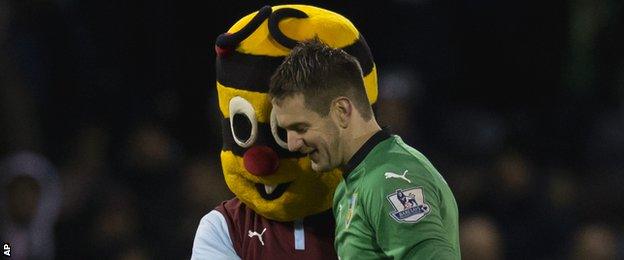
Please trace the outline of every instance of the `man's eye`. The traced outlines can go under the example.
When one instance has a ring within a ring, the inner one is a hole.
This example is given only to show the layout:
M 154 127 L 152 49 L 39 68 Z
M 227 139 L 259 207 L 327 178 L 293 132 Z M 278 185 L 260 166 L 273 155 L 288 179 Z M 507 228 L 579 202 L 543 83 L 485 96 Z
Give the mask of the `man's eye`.
M 295 128 L 295 131 L 299 134 L 303 134 L 307 132 L 307 128 L 305 127 L 297 127 L 299 128 Z

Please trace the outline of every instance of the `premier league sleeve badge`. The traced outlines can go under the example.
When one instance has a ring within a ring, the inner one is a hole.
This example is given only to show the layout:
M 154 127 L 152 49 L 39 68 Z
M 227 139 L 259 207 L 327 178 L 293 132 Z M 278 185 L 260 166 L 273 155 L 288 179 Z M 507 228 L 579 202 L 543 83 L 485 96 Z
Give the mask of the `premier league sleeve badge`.
M 398 189 L 394 192 L 388 195 L 387 198 L 390 203 L 393 206 L 394 210 L 388 214 L 397 222 L 414 223 L 419 221 L 430 212 L 430 207 L 425 203 L 423 191 L 421 187 L 414 187 L 416 188 L 402 189 Z

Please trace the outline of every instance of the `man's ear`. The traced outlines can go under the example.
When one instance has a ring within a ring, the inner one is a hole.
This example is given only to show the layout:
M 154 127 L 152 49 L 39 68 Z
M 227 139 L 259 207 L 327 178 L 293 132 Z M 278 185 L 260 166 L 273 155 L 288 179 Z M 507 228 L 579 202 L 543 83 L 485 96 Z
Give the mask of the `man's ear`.
M 351 101 L 346 97 L 338 97 L 332 101 L 331 112 L 335 119 L 337 120 L 338 124 L 341 128 L 345 128 L 349 125 L 351 117 L 353 113 L 353 105 Z

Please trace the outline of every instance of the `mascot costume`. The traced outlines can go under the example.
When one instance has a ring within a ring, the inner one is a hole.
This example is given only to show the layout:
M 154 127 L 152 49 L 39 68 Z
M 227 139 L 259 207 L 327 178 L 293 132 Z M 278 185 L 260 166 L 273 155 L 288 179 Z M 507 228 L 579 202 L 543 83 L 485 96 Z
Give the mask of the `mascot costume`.
M 221 159 L 225 181 L 236 197 L 222 203 L 201 219 L 195 238 L 192 259 L 337 259 L 333 246 L 334 222 L 331 210 L 333 193 L 342 177 L 339 170 L 323 173 L 315 173 L 311 168 L 310 159 L 305 155 L 288 151 L 286 142 L 285 131 L 277 127 L 268 93 L 270 77 L 297 42 L 316 37 L 332 47 L 341 48 L 358 59 L 362 67 L 364 80 L 369 101 L 373 104 L 377 98 L 377 76 L 371 53 L 363 37 L 349 20 L 339 14 L 316 7 L 303 5 L 284 5 L 272 7 L 267 6 L 242 18 L 216 40 L 216 72 L 219 108 L 222 116 L 223 140 Z

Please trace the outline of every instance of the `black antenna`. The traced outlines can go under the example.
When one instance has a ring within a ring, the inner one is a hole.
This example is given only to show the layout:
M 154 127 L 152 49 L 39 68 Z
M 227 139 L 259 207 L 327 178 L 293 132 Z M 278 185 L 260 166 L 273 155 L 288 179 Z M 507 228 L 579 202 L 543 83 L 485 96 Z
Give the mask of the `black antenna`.
M 281 32 L 278 25 L 281 20 L 285 18 L 292 18 L 290 17 L 299 18 L 306 18 L 309 16 L 301 10 L 290 8 L 283 8 L 278 10 L 277 10 L 270 15 L 268 23 L 269 32 L 276 41 L 283 46 L 290 49 L 294 48 L 298 42 L 288 37 Z
M 252 34 L 262 23 L 266 19 L 271 15 L 272 11 L 272 7 L 267 5 L 261 8 L 258 12 L 251 20 L 251 21 L 240 30 L 234 33 L 225 33 L 218 36 L 216 40 L 216 46 L 218 47 L 225 48 L 237 46 L 237 45 Z

